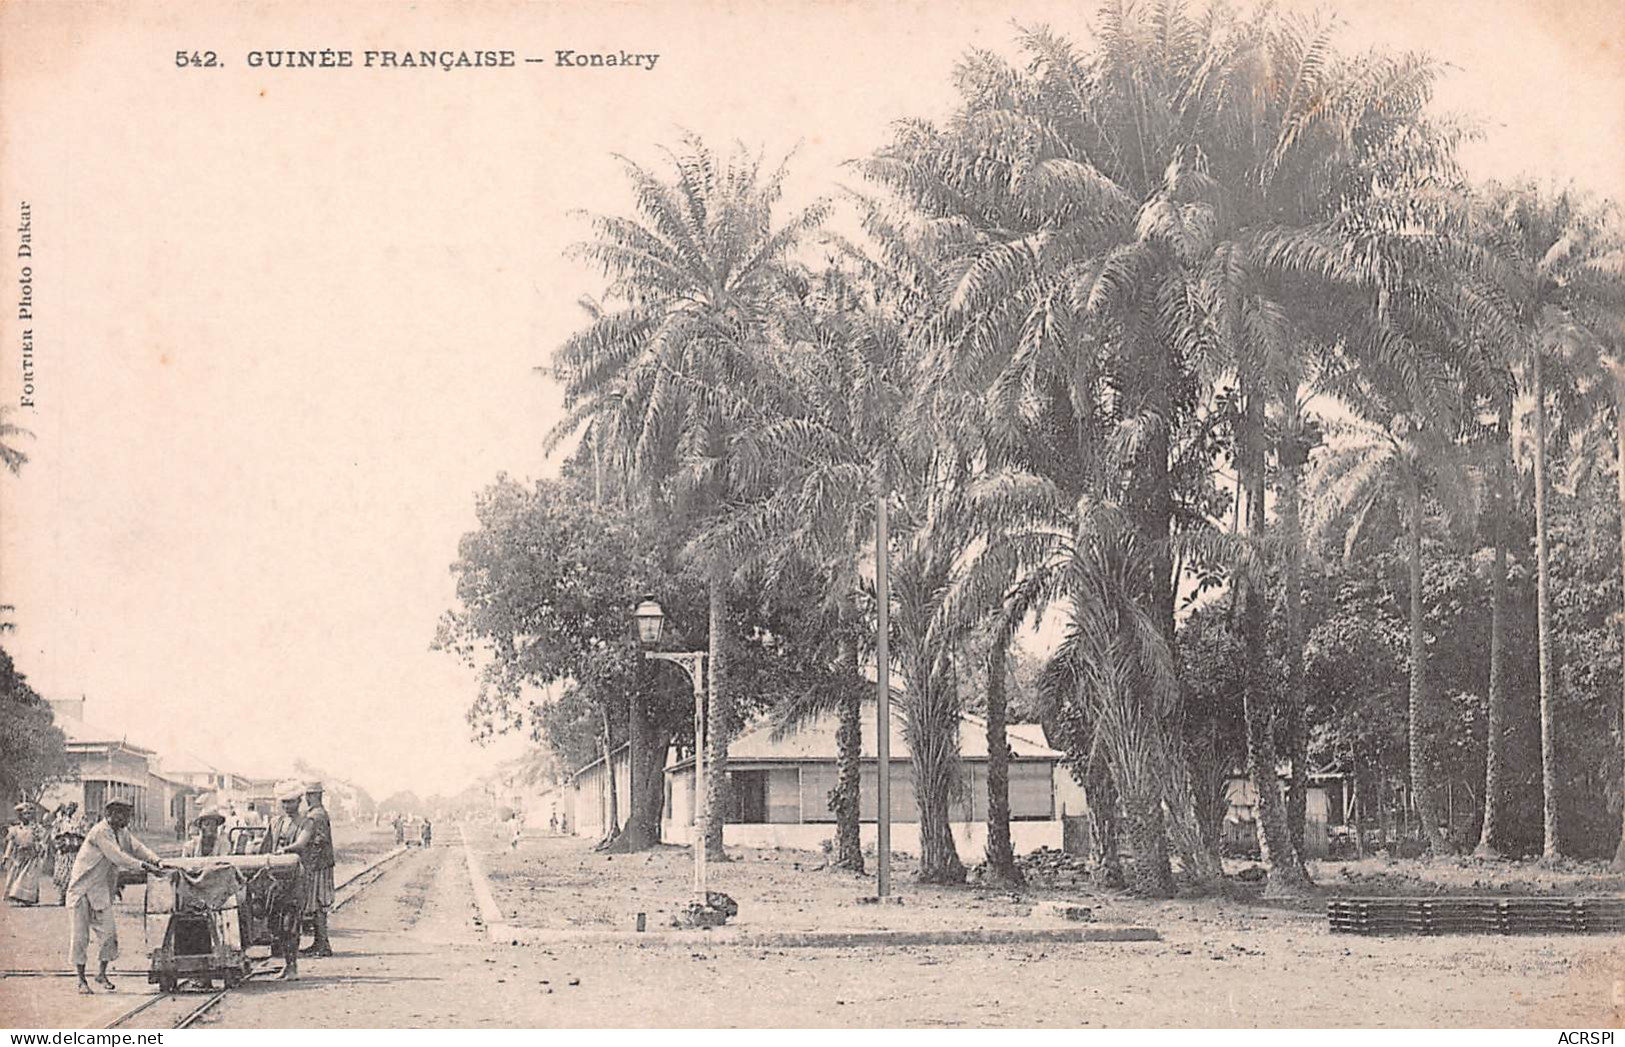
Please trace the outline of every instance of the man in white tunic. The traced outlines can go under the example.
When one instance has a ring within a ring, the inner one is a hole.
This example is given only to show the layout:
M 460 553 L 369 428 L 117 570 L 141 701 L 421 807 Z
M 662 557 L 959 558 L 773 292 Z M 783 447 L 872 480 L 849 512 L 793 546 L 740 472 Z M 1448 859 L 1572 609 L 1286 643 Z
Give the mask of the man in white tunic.
M 70 911 L 70 958 L 77 971 L 79 993 L 92 994 L 85 972 L 90 934 L 94 930 L 98 940 L 99 971 L 95 982 L 109 992 L 115 988 L 108 976 L 108 968 L 119 952 L 116 924 L 112 907 L 119 869 L 154 871 L 159 869 L 160 857 L 127 830 L 134 808 L 127 800 L 113 799 L 105 805 L 103 819 L 90 829 L 75 858 L 67 889 L 66 904 Z

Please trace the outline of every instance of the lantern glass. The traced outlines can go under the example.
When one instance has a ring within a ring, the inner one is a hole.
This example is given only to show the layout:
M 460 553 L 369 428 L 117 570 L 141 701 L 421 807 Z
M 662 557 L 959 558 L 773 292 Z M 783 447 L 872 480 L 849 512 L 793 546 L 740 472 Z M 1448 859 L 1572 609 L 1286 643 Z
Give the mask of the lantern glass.
M 664 620 L 664 612 L 660 604 L 652 599 L 646 599 L 639 604 L 634 613 L 637 624 L 640 642 L 646 645 L 658 643 L 663 632 Z

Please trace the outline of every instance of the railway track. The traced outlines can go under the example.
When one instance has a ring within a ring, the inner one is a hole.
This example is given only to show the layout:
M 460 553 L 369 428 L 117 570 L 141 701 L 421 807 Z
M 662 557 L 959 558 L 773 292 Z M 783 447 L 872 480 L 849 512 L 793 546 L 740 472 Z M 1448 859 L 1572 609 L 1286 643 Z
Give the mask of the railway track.
M 110 1020 L 103 1028 L 109 1029 L 131 1029 L 136 1028 L 177 1029 L 188 1028 L 219 1004 L 235 988 L 222 988 L 198 994 L 180 994 L 154 993 Z M 335 885 L 334 912 L 354 900 L 383 875 L 386 866 L 409 850 L 403 847 L 390 852 Z M 280 966 L 268 960 L 259 960 L 244 982 L 261 981 L 280 970 Z M 145 971 L 129 973 L 145 977 Z

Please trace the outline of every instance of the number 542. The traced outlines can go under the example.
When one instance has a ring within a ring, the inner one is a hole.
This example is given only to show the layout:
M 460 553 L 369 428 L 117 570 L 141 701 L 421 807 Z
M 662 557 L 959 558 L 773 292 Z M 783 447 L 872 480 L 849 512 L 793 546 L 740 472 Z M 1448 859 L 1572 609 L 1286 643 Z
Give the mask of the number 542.
M 177 51 L 175 58 L 176 66 L 180 68 L 193 67 L 215 67 L 219 65 L 216 52 L 210 51 L 196 52 Z

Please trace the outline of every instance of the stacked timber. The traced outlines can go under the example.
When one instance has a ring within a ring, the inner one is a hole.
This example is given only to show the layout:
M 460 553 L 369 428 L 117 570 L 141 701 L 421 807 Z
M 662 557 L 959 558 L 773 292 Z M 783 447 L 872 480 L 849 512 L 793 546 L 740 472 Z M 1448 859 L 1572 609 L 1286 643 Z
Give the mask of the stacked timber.
M 1389 897 L 1385 898 L 1339 898 L 1328 901 L 1328 919 L 1331 932 L 1376 935 L 1621 933 L 1625 931 L 1625 898 L 1508 897 L 1447 897 L 1413 898 Z

